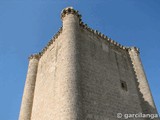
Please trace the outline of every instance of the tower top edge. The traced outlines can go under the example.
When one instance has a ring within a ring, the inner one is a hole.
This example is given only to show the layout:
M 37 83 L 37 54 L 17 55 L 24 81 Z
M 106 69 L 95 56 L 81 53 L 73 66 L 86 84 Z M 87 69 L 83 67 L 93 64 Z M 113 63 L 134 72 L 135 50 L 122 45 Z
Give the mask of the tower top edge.
M 140 53 L 140 49 L 134 46 L 132 46 L 127 49 L 130 51 L 135 51 L 139 54 Z
M 74 9 L 73 7 L 68 7 L 64 8 L 61 12 L 61 19 L 63 20 L 64 17 L 69 14 L 72 14 L 78 17 L 79 19 L 79 24 L 81 28 L 86 30 L 101 38 L 106 41 L 110 44 L 121 49 L 128 51 L 133 51 L 133 50 L 137 52 L 138 53 L 139 53 L 139 49 L 136 47 L 132 47 L 124 46 L 120 44 L 114 40 L 105 35 L 97 30 L 95 30 L 91 28 L 86 24 L 82 21 L 81 16 L 81 14 L 79 14 L 79 11 Z M 61 34 L 63 31 L 63 27 L 64 26 L 60 27 L 59 31 L 55 34 L 45 47 L 37 54 L 33 54 L 29 57 L 29 61 L 31 59 L 40 59 L 51 44 L 54 44 L 56 40 Z
M 81 20 L 81 14 L 79 14 L 79 11 L 74 9 L 73 7 L 68 7 L 64 8 L 61 12 L 61 19 L 63 20 L 64 17 L 69 14 L 72 14 L 76 16 Z
M 29 60 L 34 59 L 40 60 L 38 59 L 40 59 L 40 55 L 38 54 L 33 54 L 28 57 Z

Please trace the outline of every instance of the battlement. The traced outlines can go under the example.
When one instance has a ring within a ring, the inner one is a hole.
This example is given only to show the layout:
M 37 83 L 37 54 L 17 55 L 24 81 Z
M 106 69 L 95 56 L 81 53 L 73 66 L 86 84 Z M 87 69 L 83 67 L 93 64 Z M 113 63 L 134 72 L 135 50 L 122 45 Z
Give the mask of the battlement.
M 76 15 L 79 19 L 81 22 L 81 15 L 78 13 L 80 12 L 74 9 L 72 8 L 74 7 L 68 7 L 64 9 L 63 9 L 61 13 L 61 17 L 62 21 L 63 19 L 66 15 L 71 14 Z
M 31 59 L 35 59 L 39 60 L 40 59 L 40 55 L 38 54 L 34 54 L 30 55 L 28 59 L 31 60 Z
M 140 52 L 139 48 L 135 47 L 129 47 L 128 50 L 131 51 L 135 51 L 138 55 Z
M 72 14 L 78 17 L 79 21 L 79 26 L 83 29 L 85 29 L 95 35 L 101 38 L 105 41 L 106 41 L 110 44 L 120 49 L 128 51 L 129 50 L 133 49 L 134 48 L 139 54 L 139 49 L 136 47 L 130 47 L 122 45 L 109 37 L 105 35 L 97 30 L 95 30 L 91 28 L 86 24 L 83 22 L 81 18 L 82 18 L 82 15 L 78 12 L 80 11 L 76 10 L 72 7 L 68 7 L 64 9 L 61 12 L 61 18 L 63 22 L 63 20 L 66 15 Z M 63 31 L 63 26 L 59 28 L 59 30 L 52 38 L 48 43 L 37 55 L 39 55 L 39 58 L 41 58 L 41 57 L 45 52 L 51 44 L 54 44 L 55 40 L 60 36 Z M 28 58 L 32 58 L 33 55 L 30 55 L 32 56 Z

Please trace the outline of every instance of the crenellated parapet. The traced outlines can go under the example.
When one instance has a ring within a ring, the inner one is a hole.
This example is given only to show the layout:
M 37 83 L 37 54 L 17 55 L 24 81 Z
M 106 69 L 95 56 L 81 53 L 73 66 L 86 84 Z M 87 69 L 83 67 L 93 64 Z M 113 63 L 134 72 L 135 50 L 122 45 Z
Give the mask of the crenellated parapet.
M 69 14 L 72 14 L 78 17 L 80 22 L 81 20 L 81 14 L 80 16 L 79 11 L 73 9 L 73 7 L 68 7 L 64 9 L 63 9 L 61 13 L 61 19 L 63 20 L 64 17 Z
M 42 51 L 37 54 L 39 57 L 39 59 L 42 55 L 43 57 L 43 55 L 47 50 L 49 47 L 50 46 L 53 44 L 54 44 L 55 40 L 59 37 L 62 32 L 62 27 L 60 27 L 59 30 L 52 38 L 48 43 L 42 50 L 40 50 Z M 31 56 L 32 58 L 32 55 Z
M 128 51 L 134 51 L 138 56 L 140 52 L 139 48 L 135 47 L 128 47 Z
M 106 41 L 111 45 L 123 50 L 127 50 L 126 51 L 133 49 L 134 48 L 127 47 L 120 44 L 114 40 L 105 35 L 97 30 L 95 30 L 89 27 L 87 24 L 83 23 L 82 18 L 81 20 L 82 15 L 78 13 L 80 12 L 74 9 L 72 8 L 74 7 L 68 7 L 64 9 L 63 9 L 61 13 L 61 18 L 63 22 L 64 18 L 65 16 L 66 18 L 66 16 L 71 14 L 77 17 L 79 19 L 77 19 L 78 21 L 76 22 L 79 22 L 79 26 L 83 29 L 84 29 L 101 38 Z M 64 25 L 61 27 L 60 27 L 59 31 L 55 34 L 45 47 L 37 54 L 38 57 L 36 58 L 41 58 L 41 57 L 49 47 L 50 45 L 54 44 L 55 40 L 61 35 L 64 29 Z M 37 56 L 32 55 L 28 58 L 33 58 Z M 139 50 L 136 48 L 134 49 L 137 49 L 137 53 Z
M 61 17 L 62 21 L 63 19 L 66 15 L 71 14 L 76 15 L 79 19 L 79 25 L 84 29 L 85 29 L 90 32 L 99 37 L 103 39 L 109 43 L 121 49 L 128 51 L 128 47 L 122 45 L 114 40 L 113 40 L 107 36 L 97 30 L 95 30 L 91 28 L 86 24 L 83 22 L 81 18 L 82 16 L 83 15 L 79 14 L 79 11 L 73 9 L 73 7 L 68 7 L 64 9 L 63 9 L 61 13 Z
M 39 60 L 40 56 L 39 54 L 33 54 L 31 55 L 30 55 L 28 59 L 31 60 L 31 59 L 35 59 Z
M 88 27 L 88 25 L 84 23 L 81 21 L 80 20 L 80 25 L 82 28 L 87 30 L 97 36 L 105 40 L 109 43 L 119 48 L 124 50 L 128 50 L 128 47 L 126 47 L 113 40 L 107 36 L 106 36 L 102 33 L 97 30 L 91 29 L 93 28 Z
M 37 54 L 33 54 L 29 56 L 29 60 L 32 59 L 37 58 L 35 59 L 39 59 L 42 57 L 40 56 L 44 56 L 43 55 L 45 52 L 45 50 L 46 52 L 50 45 L 51 47 L 52 43 L 53 45 L 55 41 L 59 36 L 62 32 L 62 27 L 60 27 L 59 31 L 55 34 L 45 47 Z

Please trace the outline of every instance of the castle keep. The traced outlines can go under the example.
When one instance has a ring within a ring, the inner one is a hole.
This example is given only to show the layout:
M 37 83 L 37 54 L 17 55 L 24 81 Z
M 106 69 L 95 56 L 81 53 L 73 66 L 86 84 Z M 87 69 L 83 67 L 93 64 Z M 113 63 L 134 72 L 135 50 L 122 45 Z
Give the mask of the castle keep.
M 69 7 L 62 10 L 61 17 L 63 25 L 56 34 L 49 42 L 45 48 L 40 53 L 29 56 L 29 64 L 20 113 L 19 120 L 118 120 L 117 113 L 123 113 L 121 114 L 132 113 L 134 114 L 139 113 L 145 113 L 156 114 L 157 112 L 150 90 L 143 68 L 139 55 L 139 50 L 135 47 L 126 47 L 116 42 L 99 32 L 90 28 L 82 22 L 80 14 L 71 7 Z M 145 118 L 139 118 L 136 120 L 146 120 Z

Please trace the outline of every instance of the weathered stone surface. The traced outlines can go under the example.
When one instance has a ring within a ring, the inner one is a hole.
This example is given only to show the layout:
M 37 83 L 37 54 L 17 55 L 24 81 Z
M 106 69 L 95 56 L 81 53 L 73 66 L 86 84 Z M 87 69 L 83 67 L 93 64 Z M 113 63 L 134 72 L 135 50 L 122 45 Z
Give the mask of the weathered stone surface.
M 117 120 L 117 113 L 127 114 L 128 113 L 132 114 L 143 113 L 156 113 L 156 109 L 149 88 L 138 54 L 134 51 L 135 49 L 125 47 L 114 41 L 101 33 L 90 28 L 81 21 L 81 16 L 77 11 L 72 8 L 67 8 L 62 11 L 61 19 L 62 17 L 63 27 L 49 43 L 42 52 L 39 53 L 40 59 L 37 61 L 37 57 L 30 56 L 34 60 L 30 61 L 29 68 L 22 103 L 20 118 L 20 120 Z M 146 120 L 141 117 L 136 120 Z M 130 119 L 135 120 L 134 117 Z
M 157 112 L 153 99 L 151 93 L 147 80 L 146 75 L 145 75 L 143 67 L 139 56 L 139 52 L 137 48 L 133 47 L 132 46 L 129 50 L 130 57 L 133 65 L 134 71 L 135 69 L 135 74 L 137 78 L 139 84 L 138 86 L 142 95 L 142 102 L 141 100 L 142 108 L 144 113 L 149 113 L 156 114 Z
M 29 62 L 28 71 L 26 81 L 23 95 L 22 104 L 21 106 L 19 119 L 22 120 L 30 120 L 31 115 L 32 111 L 32 107 L 34 94 L 35 85 L 37 73 L 38 64 L 39 60 L 39 55 L 35 54 L 37 55 L 31 55 Z

